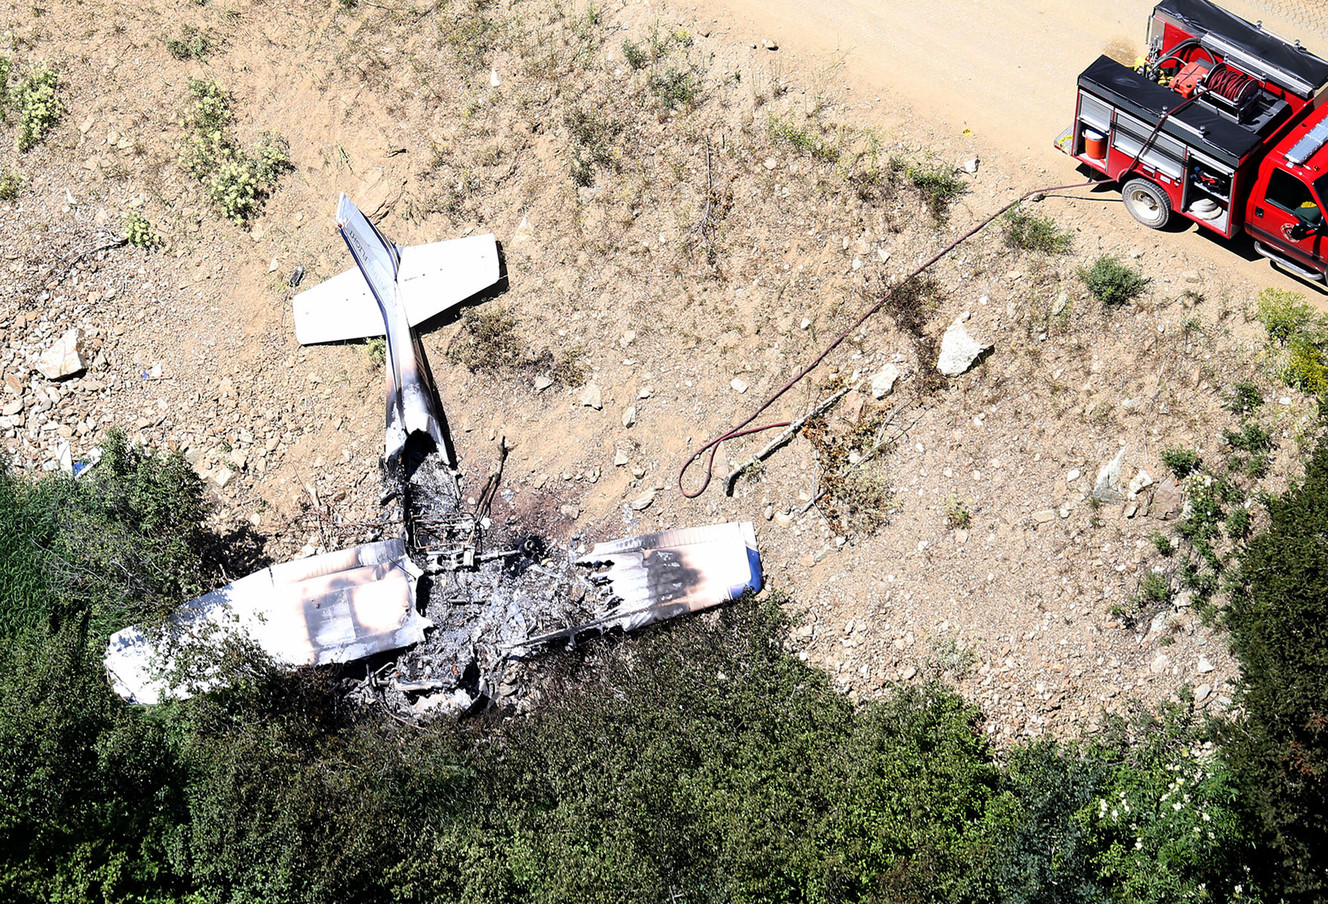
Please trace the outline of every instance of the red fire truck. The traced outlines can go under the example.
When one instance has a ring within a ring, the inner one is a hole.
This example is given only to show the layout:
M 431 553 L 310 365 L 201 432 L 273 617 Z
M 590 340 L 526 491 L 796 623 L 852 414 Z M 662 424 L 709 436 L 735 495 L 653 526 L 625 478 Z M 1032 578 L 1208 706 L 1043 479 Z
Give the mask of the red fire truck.
M 1205 0 L 1164 0 L 1155 7 L 1149 24 L 1147 57 L 1131 69 L 1103 55 L 1080 75 L 1074 124 L 1057 138 L 1057 147 L 1090 168 L 1120 183 L 1125 207 L 1136 220 L 1152 228 L 1163 228 L 1175 213 L 1228 238 L 1245 230 L 1259 253 L 1304 278 L 1328 283 L 1328 228 L 1324 214 L 1328 193 L 1328 94 L 1319 93 L 1328 82 L 1328 62 Z

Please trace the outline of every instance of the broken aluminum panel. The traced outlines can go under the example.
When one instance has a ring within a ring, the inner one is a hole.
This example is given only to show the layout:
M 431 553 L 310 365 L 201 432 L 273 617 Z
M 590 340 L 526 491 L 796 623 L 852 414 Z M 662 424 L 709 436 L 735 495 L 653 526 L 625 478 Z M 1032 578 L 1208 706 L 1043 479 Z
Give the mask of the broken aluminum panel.
M 609 588 L 611 609 L 604 618 L 595 620 L 594 626 L 604 630 L 615 627 L 629 631 L 684 614 L 700 611 L 736 599 L 747 591 L 758 592 L 763 585 L 760 559 L 752 522 L 733 522 L 725 524 L 657 533 L 597 544 L 576 564 L 604 568 L 592 576 L 592 580 Z
M 436 395 L 423 350 L 406 314 L 399 279 L 401 261 L 398 247 L 385 239 L 346 196 L 342 193 L 337 214 L 338 228 L 376 302 L 386 330 L 387 362 L 385 461 L 391 466 L 399 461 L 409 435 L 425 432 L 440 449 L 446 444 L 435 402 Z
M 414 327 L 496 284 L 500 277 L 500 267 L 496 237 L 491 233 L 398 249 L 400 264 L 398 278 L 408 322 Z M 297 341 L 303 345 L 334 342 L 385 335 L 385 326 L 374 297 L 358 268 L 352 268 L 294 297 L 293 306 Z
M 403 540 L 389 540 L 273 566 L 188 602 L 173 616 L 168 630 L 174 646 L 187 649 L 193 644 L 212 645 L 229 640 L 249 640 L 280 665 L 295 666 L 347 662 L 421 642 L 431 622 L 418 613 L 415 602 L 420 573 L 407 556 Z M 130 702 L 155 704 L 166 697 L 186 698 L 196 691 L 209 689 L 216 683 L 206 676 L 198 687 L 175 687 L 168 676 L 176 670 L 176 656 L 156 644 L 137 627 L 127 628 L 110 637 L 105 660 L 115 691 Z

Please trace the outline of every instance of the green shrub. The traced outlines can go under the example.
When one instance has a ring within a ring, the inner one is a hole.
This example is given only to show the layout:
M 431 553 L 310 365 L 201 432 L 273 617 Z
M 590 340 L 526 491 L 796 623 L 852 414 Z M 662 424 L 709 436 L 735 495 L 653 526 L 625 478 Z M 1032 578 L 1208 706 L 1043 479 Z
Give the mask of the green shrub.
M 165 44 L 168 51 L 172 56 L 179 60 L 192 59 L 200 61 L 204 60 L 213 51 L 213 42 L 210 36 L 191 25 L 183 25 L 180 34 L 176 37 L 166 39 Z
M 1225 406 L 1231 412 L 1240 415 L 1252 412 L 1264 404 L 1264 400 L 1256 385 L 1246 381 L 1242 381 L 1235 384 L 1232 388 L 1232 394 Z
M 1127 303 L 1141 294 L 1150 282 L 1139 271 L 1128 266 L 1112 255 L 1103 255 L 1096 260 L 1090 268 L 1080 268 L 1079 274 L 1091 294 L 1106 305 L 1117 305 Z
M 821 124 L 812 119 L 804 126 L 797 125 L 791 116 L 771 116 L 767 120 L 767 129 L 772 139 L 783 142 L 816 159 L 832 163 L 838 161 L 840 154 L 838 144 L 823 137 Z
M 567 114 L 566 123 L 573 143 L 571 172 L 576 185 L 587 186 L 593 184 L 596 168 L 612 171 L 617 168 L 617 160 L 613 152 L 613 142 L 622 129 L 621 124 L 592 110 L 576 107 Z
M 51 130 L 63 115 L 65 107 L 58 94 L 59 80 L 57 71 L 51 63 L 44 62 L 29 66 L 15 87 L 8 91 L 9 105 L 17 110 L 17 143 L 19 152 L 25 152 L 36 146 Z
M 1172 447 L 1163 451 L 1160 456 L 1163 463 L 1173 474 L 1178 479 L 1183 479 L 1200 468 L 1202 463 L 1200 456 L 1196 450 L 1184 447 Z
M 9 80 L 12 74 L 13 68 L 12 60 L 8 56 L 0 55 L 0 121 L 4 121 L 7 114 L 6 111 L 9 95 Z
M 1240 661 L 1242 718 L 1228 731 L 1229 758 L 1244 796 L 1258 816 L 1276 855 L 1269 858 L 1268 868 L 1280 877 L 1290 895 L 1301 900 L 1323 899 L 1328 893 L 1328 876 L 1323 869 L 1323 852 L 1328 849 L 1328 681 L 1328 582 L 1328 547 L 1322 539 L 1328 534 L 1328 441 L 1321 440 L 1307 463 L 1304 479 L 1268 502 L 1268 526 L 1245 544 L 1235 571 L 1226 618 L 1232 649 Z
M 1048 254 L 1066 254 L 1073 248 L 1073 236 L 1068 230 L 1060 229 L 1050 217 L 1030 214 L 1017 207 L 1006 215 L 1003 226 L 1005 242 L 1011 248 Z
M 626 39 L 621 46 L 624 59 L 632 70 L 641 70 L 649 64 L 650 60 L 645 48 L 640 44 Z
M 1320 399 L 1328 399 L 1328 363 L 1325 359 L 1325 351 L 1322 343 L 1306 336 L 1298 336 L 1289 343 L 1286 363 L 1282 373 L 1283 380 L 1290 386 Z
M 1275 444 L 1271 435 L 1264 427 L 1252 422 L 1245 422 L 1239 430 L 1224 428 L 1223 433 L 1224 441 L 1233 448 L 1254 454 L 1265 453 L 1273 449 Z
M 104 441 L 102 461 L 83 479 L 52 476 L 29 486 L 9 474 L 0 476 L 0 568 L 9 578 L 0 584 L 0 637 L 72 622 L 84 624 L 94 638 L 102 638 L 132 623 L 159 624 L 182 602 L 201 591 L 205 572 L 201 556 L 208 540 L 201 523 L 208 510 L 199 478 L 180 454 L 160 458 L 130 447 L 122 433 L 112 431 Z
M 190 79 L 188 85 L 193 102 L 181 120 L 186 133 L 180 156 L 181 164 L 188 173 L 202 183 L 209 198 L 222 216 L 243 226 L 256 214 L 265 199 L 275 188 L 281 174 L 292 168 L 285 139 L 277 132 L 265 132 L 256 146 L 248 154 L 240 148 L 229 130 L 232 118 L 229 98 L 214 81 Z
M 23 184 L 23 178 L 15 171 L 5 169 L 0 171 L 0 201 L 11 201 L 17 198 Z
M 938 163 L 936 164 L 912 164 L 907 166 L 905 171 L 908 179 L 920 192 L 931 213 L 937 222 L 944 222 L 948 217 L 950 205 L 960 196 L 968 191 L 968 186 L 955 167 Z
M 158 238 L 150 222 L 140 213 L 136 211 L 131 211 L 126 214 L 124 221 L 124 236 L 130 245 L 143 249 L 150 249 L 158 244 Z
M 661 106 L 668 108 L 676 107 L 686 109 L 692 108 L 700 97 L 702 85 L 700 77 L 692 67 L 679 67 L 671 65 L 662 70 L 651 74 L 647 83 L 648 88 Z
M 1296 337 L 1315 333 L 1322 329 L 1322 318 L 1307 304 L 1299 293 L 1269 287 L 1262 290 L 1256 299 L 1256 316 L 1264 325 L 1270 338 L 1284 345 Z

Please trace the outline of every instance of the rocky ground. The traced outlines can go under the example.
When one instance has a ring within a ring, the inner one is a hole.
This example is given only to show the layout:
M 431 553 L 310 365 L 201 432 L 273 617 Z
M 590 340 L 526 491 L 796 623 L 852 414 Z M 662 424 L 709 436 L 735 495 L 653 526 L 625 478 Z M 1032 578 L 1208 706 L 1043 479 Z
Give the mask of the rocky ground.
M 282 8 L 145 3 L 5 7 L 15 61 L 59 60 L 66 114 L 43 144 L 20 156 L 6 124 L 1 164 L 27 180 L 17 200 L 0 203 L 2 442 L 15 467 L 37 473 L 87 461 L 108 427 L 188 456 L 215 492 L 217 529 L 258 534 L 273 560 L 377 536 L 385 527 L 377 465 L 382 439 L 382 371 L 371 344 L 297 347 L 289 311 L 295 270 L 310 284 L 349 266 L 329 217 L 338 191 L 347 190 L 402 245 L 491 229 L 501 241 L 508 278 L 498 295 L 423 331 L 471 493 L 483 484 L 504 436 L 512 449 L 498 514 L 560 548 L 650 530 L 730 520 L 756 520 L 769 588 L 786 594 L 800 622 L 789 642 L 863 699 L 890 681 L 945 676 L 984 708 L 994 738 L 1091 732 L 1105 712 L 1190 691 L 1204 707 L 1229 707 L 1236 670 L 1221 634 L 1203 625 L 1183 596 L 1133 629 L 1113 615 L 1151 568 L 1173 568 L 1151 538 L 1171 535 L 1184 498 L 1159 460 L 1164 448 L 1186 445 L 1218 459 L 1230 384 L 1250 379 L 1270 398 L 1262 417 L 1280 443 L 1265 488 L 1282 486 L 1313 426 L 1312 403 L 1275 382 L 1249 311 L 1259 286 L 1178 249 L 1177 235 L 1134 228 L 1109 190 L 1052 196 L 1036 207 L 1075 234 L 1074 252 L 1062 257 L 1012 251 L 993 227 L 935 267 L 936 290 L 919 318 L 887 306 L 756 422 L 796 419 L 847 381 L 861 387 L 724 495 L 721 478 L 771 438 L 758 434 L 722 446 L 712 487 L 693 501 L 677 491 L 677 469 L 699 446 L 741 420 L 919 262 L 1031 185 L 1028 174 L 961 137 L 930 146 L 896 122 L 885 125 L 825 73 L 786 62 L 779 47 L 651 4 L 568 7 L 536 0 L 455 7 L 306 2 Z M 242 141 L 274 128 L 289 138 L 294 167 L 247 230 L 219 218 L 178 164 L 186 76 L 213 78 L 232 94 Z M 1076 271 L 1105 251 L 1117 254 L 1153 280 L 1137 302 L 1111 309 L 1090 298 Z M 851 478 L 857 492 L 821 499 L 830 454 L 869 435 L 890 441 Z M 964 315 L 963 328 L 991 351 L 971 371 L 935 380 L 935 352 L 947 327 Z M 967 192 L 939 219 L 909 181 L 908 169 L 960 171 Z M 84 367 L 67 376 L 44 374 L 41 359 L 73 329 Z M 151 251 L 115 243 L 130 209 L 148 217 L 164 243 Z M 164 42 L 187 23 L 213 38 L 204 59 L 175 60 Z M 1092 501 L 1101 469 L 1120 454 L 1111 502 Z M 889 364 L 905 374 L 890 392 L 874 399 L 869 380 Z

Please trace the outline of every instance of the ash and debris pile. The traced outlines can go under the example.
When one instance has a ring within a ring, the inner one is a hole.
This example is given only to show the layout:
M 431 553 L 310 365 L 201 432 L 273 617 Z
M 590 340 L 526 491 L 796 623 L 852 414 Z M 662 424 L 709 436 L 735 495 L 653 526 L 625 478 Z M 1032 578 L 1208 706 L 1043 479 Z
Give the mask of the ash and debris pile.
M 464 714 L 490 702 L 520 708 L 535 676 L 518 661 L 547 645 L 528 646 L 528 637 L 569 630 L 592 621 L 611 604 L 607 592 L 595 587 L 577 566 L 572 550 L 552 547 L 540 537 L 510 525 L 494 525 L 488 511 L 498 491 L 506 449 L 500 445 L 500 461 L 472 505 L 462 495 L 459 476 L 442 450 L 420 452 L 408 446 L 401 476 L 388 482 L 397 483 L 409 557 L 422 573 L 418 593 L 421 610 L 434 626 L 421 644 L 368 664 L 364 678 L 353 680 L 351 695 L 363 702 L 379 704 L 400 715 L 423 720 Z

